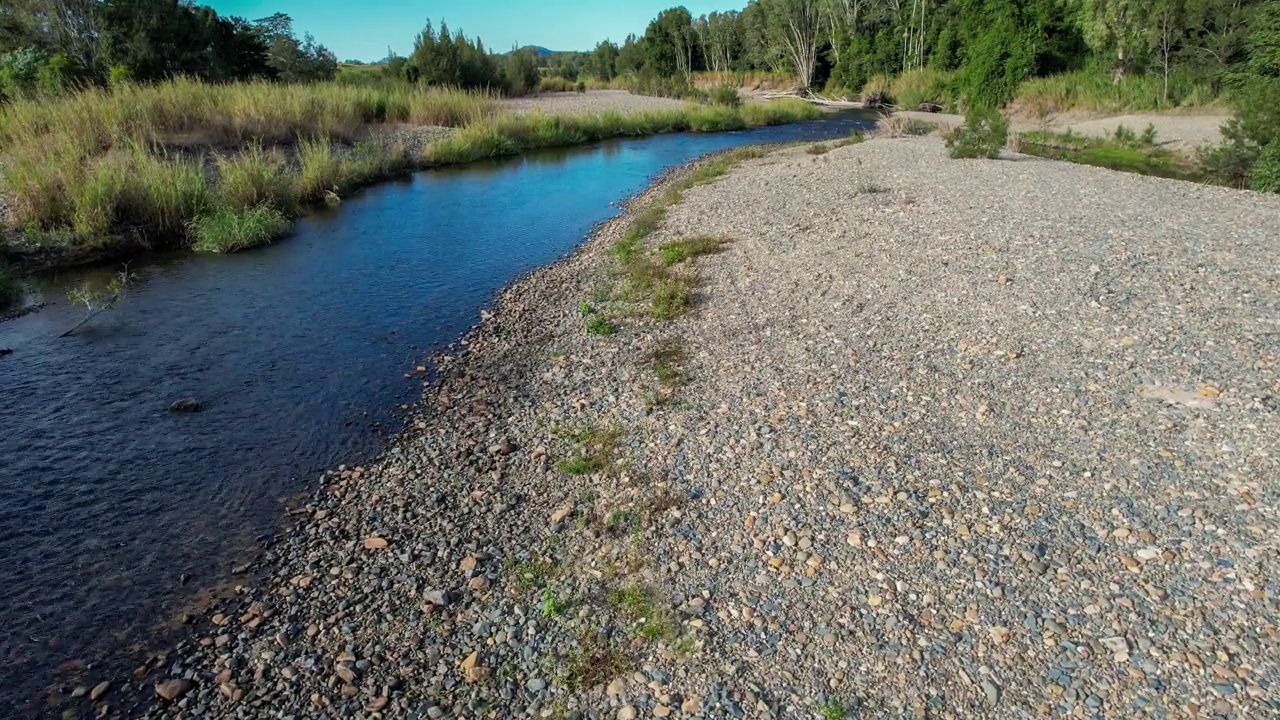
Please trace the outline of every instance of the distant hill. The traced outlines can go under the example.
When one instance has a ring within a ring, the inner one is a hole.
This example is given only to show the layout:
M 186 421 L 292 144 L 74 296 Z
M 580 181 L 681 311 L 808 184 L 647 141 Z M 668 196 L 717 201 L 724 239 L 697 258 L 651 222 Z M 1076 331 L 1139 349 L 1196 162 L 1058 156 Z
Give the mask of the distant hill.
M 536 56 L 546 56 L 556 54 L 556 51 L 553 51 L 544 47 L 529 45 L 519 48 L 519 50 L 532 50 Z

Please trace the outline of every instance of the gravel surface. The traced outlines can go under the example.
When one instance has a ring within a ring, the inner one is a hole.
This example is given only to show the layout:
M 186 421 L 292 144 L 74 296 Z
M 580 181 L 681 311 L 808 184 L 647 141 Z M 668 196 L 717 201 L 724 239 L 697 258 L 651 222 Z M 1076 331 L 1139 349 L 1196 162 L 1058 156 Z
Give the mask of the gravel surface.
M 597 113 L 608 110 L 616 110 L 626 112 L 656 109 L 681 109 L 686 105 L 683 101 L 667 98 L 636 95 L 624 90 L 595 90 L 584 93 L 569 92 L 563 93 L 548 93 L 512 99 L 503 101 L 503 106 L 515 112 L 578 113 Z
M 650 242 L 706 233 L 730 240 L 721 252 L 687 261 L 702 278 L 692 313 L 671 323 L 615 312 L 616 335 L 586 333 L 580 303 L 603 308 L 614 262 L 609 249 L 628 227 L 626 218 L 603 225 L 578 254 L 516 282 L 449 355 L 410 427 L 375 464 L 329 472 L 233 599 L 193 619 L 190 641 L 101 692 L 88 680 L 65 709 L 117 704 L 135 686 L 162 699 L 139 711 L 152 717 L 390 717 L 788 718 L 849 717 L 1269 717 L 1278 714 L 1276 598 L 1280 430 L 1280 198 L 1039 160 L 949 161 L 936 138 L 873 141 L 814 156 L 793 148 L 750 162 L 719 181 L 688 191 Z
M 1131 114 L 1100 118 L 1068 114 L 1043 119 L 1011 118 L 1010 128 L 1017 132 L 1037 131 L 1064 132 L 1069 130 L 1083 135 L 1095 137 L 1112 137 L 1119 126 L 1124 126 L 1140 134 L 1150 125 L 1156 126 L 1158 142 L 1182 151 L 1192 151 L 1199 146 L 1216 144 L 1222 141 L 1221 127 L 1231 116 L 1219 113 L 1166 115 L 1158 114 Z M 945 124 L 950 127 L 964 125 L 963 115 L 904 111 L 893 114 Z

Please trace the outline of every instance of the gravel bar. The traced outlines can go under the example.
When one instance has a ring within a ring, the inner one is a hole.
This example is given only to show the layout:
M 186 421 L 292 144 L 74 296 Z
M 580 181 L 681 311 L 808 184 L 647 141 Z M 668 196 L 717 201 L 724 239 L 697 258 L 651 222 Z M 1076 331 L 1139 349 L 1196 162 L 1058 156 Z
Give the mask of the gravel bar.
M 541 112 L 552 114 L 594 114 L 611 110 L 626 112 L 650 110 L 684 109 L 686 102 L 674 99 L 633 94 L 624 90 L 595 90 L 582 93 L 573 92 L 547 93 L 509 99 L 502 102 L 504 108 L 518 113 Z
M 156 699 L 126 711 L 153 717 L 640 718 L 791 718 L 1272 717 L 1277 715 L 1277 502 L 1280 498 L 1280 198 L 1034 159 L 950 161 L 936 138 L 869 141 L 815 156 L 793 148 L 748 162 L 720 180 L 688 190 L 649 243 L 696 234 L 728 239 L 721 252 L 685 261 L 701 278 L 693 312 L 670 323 L 618 312 L 609 337 L 586 332 L 580 303 L 601 308 L 630 215 L 602 225 L 576 254 L 513 283 L 439 367 L 409 427 L 375 463 L 329 472 L 232 598 L 193 619 L 189 639 L 123 681 Z M 639 202 L 658 197 L 681 170 L 658 182 Z M 117 705 L 106 689 L 92 703 Z

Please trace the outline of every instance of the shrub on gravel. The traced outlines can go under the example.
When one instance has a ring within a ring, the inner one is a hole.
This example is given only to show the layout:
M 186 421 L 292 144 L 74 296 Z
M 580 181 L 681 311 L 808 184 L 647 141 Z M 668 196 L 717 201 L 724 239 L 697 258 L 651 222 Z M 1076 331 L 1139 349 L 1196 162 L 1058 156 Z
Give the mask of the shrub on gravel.
M 1259 192 L 1280 193 L 1280 141 L 1274 141 L 1262 149 L 1251 173 L 1250 180 L 1252 189 Z
M 987 107 L 974 107 L 967 113 L 965 125 L 951 131 L 946 137 L 946 145 L 952 158 L 997 158 L 1008 137 L 1008 121 L 998 109 Z

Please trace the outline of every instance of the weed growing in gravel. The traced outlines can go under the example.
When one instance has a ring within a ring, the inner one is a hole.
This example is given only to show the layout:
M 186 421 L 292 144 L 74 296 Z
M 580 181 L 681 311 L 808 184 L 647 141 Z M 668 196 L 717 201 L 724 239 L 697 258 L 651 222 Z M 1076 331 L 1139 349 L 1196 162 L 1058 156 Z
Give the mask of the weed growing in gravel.
M 842 703 L 834 699 L 828 701 L 819 708 L 819 713 L 824 720 L 843 720 L 846 718 L 848 711 Z
M 635 529 L 639 526 L 639 519 L 634 511 L 623 509 L 609 511 L 604 518 L 604 524 L 605 530 L 614 535 L 620 535 Z
M 609 605 L 624 614 L 630 622 L 628 630 L 632 636 L 650 641 L 673 640 L 677 634 L 677 627 L 670 613 L 645 589 L 635 585 L 611 591 L 608 596 Z
M 811 155 L 822 155 L 830 151 L 831 149 L 828 145 L 819 143 L 811 145 L 806 148 L 806 152 Z
M 630 672 L 634 665 L 632 660 L 606 636 L 598 634 L 585 634 L 578 639 L 578 647 L 566 657 L 563 666 L 565 685 L 573 689 L 589 688 L 607 683 Z
M 682 262 L 690 258 L 717 252 L 722 248 L 726 241 L 720 238 L 708 236 L 694 236 L 696 237 L 685 238 L 661 244 L 658 248 L 663 264 L 669 266 Z
M 684 314 L 693 306 L 693 290 L 697 283 L 696 277 L 689 274 L 672 274 L 663 278 L 654 286 L 652 294 L 651 309 L 654 318 L 660 320 L 671 320 Z
M 515 564 L 512 571 L 518 583 L 522 589 L 528 590 L 545 587 L 550 579 L 555 575 L 557 569 L 554 564 L 541 560 Z
M 586 475 L 604 471 L 612 466 L 614 461 L 614 453 L 623 434 L 622 428 L 613 425 L 603 428 L 582 427 L 575 431 L 557 431 L 557 436 L 575 445 L 573 455 L 556 462 L 556 468 L 562 472 L 572 475 Z
M 560 597 L 556 591 L 549 587 L 545 587 L 542 591 L 540 604 L 543 615 L 549 618 L 555 618 L 564 614 L 564 612 L 570 608 L 571 604 L 568 599 Z
M 616 327 L 601 313 L 595 310 L 587 303 L 583 302 L 580 307 L 580 311 L 584 317 L 584 325 L 587 331 L 592 334 L 602 336 L 608 336 L 616 333 Z
M 687 380 L 683 366 L 685 359 L 684 348 L 679 339 L 672 339 L 663 342 L 650 354 L 648 359 L 652 366 L 655 377 L 663 386 L 673 389 L 684 384 Z

